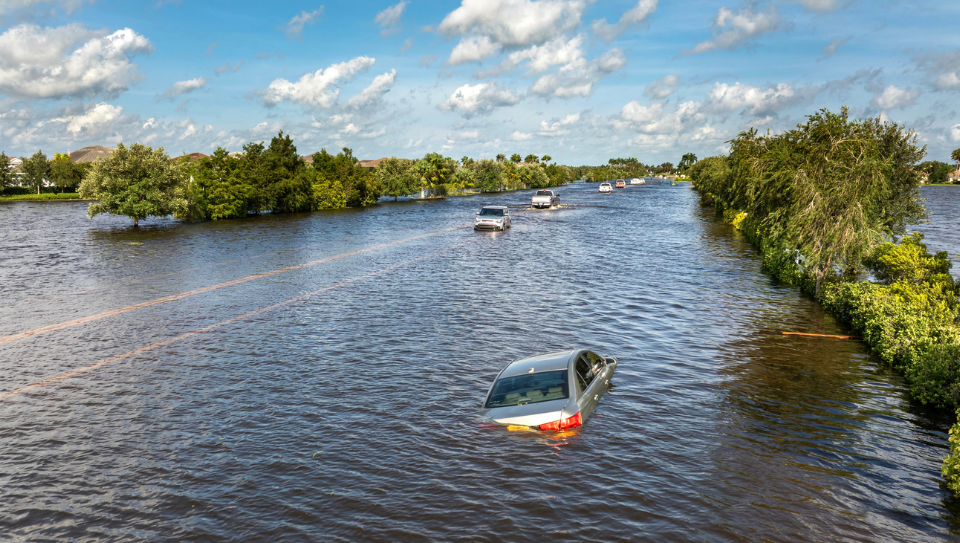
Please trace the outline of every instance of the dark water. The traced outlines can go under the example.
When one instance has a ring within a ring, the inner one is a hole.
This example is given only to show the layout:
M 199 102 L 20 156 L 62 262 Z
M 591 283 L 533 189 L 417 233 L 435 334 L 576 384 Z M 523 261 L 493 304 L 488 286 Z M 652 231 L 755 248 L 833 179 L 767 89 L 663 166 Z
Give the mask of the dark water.
M 958 539 L 960 508 L 939 485 L 948 422 L 909 404 L 901 379 L 882 370 L 859 342 L 783 337 L 781 331 L 846 332 L 809 300 L 768 280 L 749 244 L 700 208 L 687 185 L 631 187 L 601 196 L 594 186 L 572 185 L 559 192 L 571 209 L 517 213 L 511 232 L 480 235 L 463 226 L 483 204 L 524 204 L 530 192 L 426 202 L 387 203 L 371 209 L 192 224 L 152 220 L 136 231 L 125 218 L 85 219 L 83 203 L 19 203 L 0 205 L 0 337 L 16 334 L 187 291 L 393 242 L 387 246 L 0 343 L 0 396 L 35 383 L 42 385 L 0 400 L 0 541 L 513 541 L 546 539 L 597 541 L 932 541 Z M 567 435 L 530 435 L 480 428 L 473 417 L 492 378 L 512 358 L 579 344 L 621 359 L 612 390 L 585 426 Z M 51 379 L 145 347 L 139 352 L 56 381 Z

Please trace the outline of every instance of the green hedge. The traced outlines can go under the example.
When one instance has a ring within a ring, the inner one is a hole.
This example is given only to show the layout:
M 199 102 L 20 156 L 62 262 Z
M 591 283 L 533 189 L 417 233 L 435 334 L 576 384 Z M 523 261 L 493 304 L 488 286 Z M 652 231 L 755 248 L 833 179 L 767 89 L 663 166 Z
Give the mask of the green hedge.
M 24 194 L 5 196 L 0 196 L 0 201 L 26 201 L 49 200 L 76 200 L 81 198 L 79 193 L 44 193 L 40 194 L 32 193 Z

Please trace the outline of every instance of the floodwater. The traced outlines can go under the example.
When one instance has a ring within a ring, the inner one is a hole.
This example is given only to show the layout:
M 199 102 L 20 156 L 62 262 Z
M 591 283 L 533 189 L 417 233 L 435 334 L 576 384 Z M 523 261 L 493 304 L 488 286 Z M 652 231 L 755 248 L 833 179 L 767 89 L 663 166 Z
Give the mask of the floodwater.
M 939 484 L 949 419 L 910 404 L 902 379 L 882 369 L 858 341 L 785 337 L 783 331 L 847 333 L 809 299 L 768 279 L 749 243 L 700 207 L 688 185 L 627 187 L 606 196 L 583 184 L 559 188 L 566 209 L 515 212 L 512 231 L 476 234 L 468 225 L 482 204 L 523 205 L 533 191 L 424 202 L 384 203 L 374 208 L 190 224 L 152 218 L 135 230 L 128 219 L 102 216 L 88 220 L 82 203 L 9 203 L 0 210 L 0 541 L 530 541 L 544 538 L 583 541 L 933 541 L 958 539 L 960 507 Z M 621 360 L 610 391 L 584 427 L 561 435 L 510 432 L 481 427 L 474 416 L 496 372 L 516 357 L 582 345 Z

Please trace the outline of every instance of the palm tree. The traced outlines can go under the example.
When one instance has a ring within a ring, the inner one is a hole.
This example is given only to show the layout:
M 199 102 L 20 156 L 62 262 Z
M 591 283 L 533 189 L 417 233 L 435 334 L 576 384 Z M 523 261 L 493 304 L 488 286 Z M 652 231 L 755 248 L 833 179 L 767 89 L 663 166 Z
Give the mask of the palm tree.
M 497 155 L 496 156 L 496 161 L 499 162 L 503 162 L 506 158 L 505 154 L 501 153 Z
M 960 171 L 960 148 L 954 150 L 951 154 L 951 158 L 957 162 L 957 170 Z
M 546 155 L 546 154 L 540 159 L 545 163 L 549 163 L 552 159 L 553 158 L 549 155 Z
M 539 162 L 539 158 L 535 155 L 533 154 L 529 154 L 524 158 L 524 162 L 530 164 L 531 164 Z
M 517 153 L 514 153 L 511 157 L 511 161 L 515 163 L 520 163 L 522 160 L 521 156 Z

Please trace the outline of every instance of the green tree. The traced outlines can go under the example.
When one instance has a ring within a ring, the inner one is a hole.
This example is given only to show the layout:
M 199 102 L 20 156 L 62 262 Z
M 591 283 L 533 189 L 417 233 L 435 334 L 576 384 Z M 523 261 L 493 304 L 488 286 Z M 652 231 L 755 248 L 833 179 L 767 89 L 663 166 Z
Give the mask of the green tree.
M 265 147 L 263 142 L 257 143 L 250 142 L 243 146 L 243 155 L 241 161 L 241 174 L 249 190 L 248 199 L 248 211 L 258 215 L 263 212 L 271 210 L 273 205 L 271 184 L 265 159 Z
M 39 151 L 28 158 L 21 158 L 22 161 L 21 170 L 25 176 L 23 178 L 27 185 L 36 188 L 38 194 L 40 194 L 42 188 L 50 173 L 50 165 L 45 154 L 41 151 Z
M 517 153 L 514 153 L 511 157 L 511 161 L 516 164 L 519 164 L 522 160 L 521 156 Z
M 57 153 L 50 162 L 50 180 L 64 192 L 68 189 L 75 190 L 79 185 L 86 170 L 85 164 L 79 164 L 72 161 L 69 156 L 65 154 Z
M 252 187 L 247 183 L 243 173 L 242 160 L 229 156 L 226 150 L 221 147 L 216 149 L 211 156 L 184 165 L 185 173 L 190 179 L 187 193 L 190 201 L 190 209 L 187 214 L 188 218 L 217 220 L 243 217 L 247 215 Z
M 14 177 L 10 167 L 11 157 L 8 157 L 4 152 L 0 152 L 0 193 L 7 187 L 12 185 Z
M 953 150 L 951 154 L 951 159 L 955 161 L 957 165 L 957 170 L 960 171 L 960 148 Z
M 483 159 L 476 163 L 473 168 L 474 186 L 482 191 L 489 192 L 500 190 L 502 184 L 501 179 L 504 169 L 504 164 L 500 161 L 496 161 L 488 159 Z
M 496 155 L 496 161 L 501 163 L 505 161 L 506 157 L 505 154 L 501 153 L 500 153 Z
M 456 172 L 455 163 L 452 159 L 445 157 L 438 153 L 430 153 L 426 155 L 414 165 L 414 170 L 419 178 L 422 196 L 445 196 L 449 187 L 445 186 Z
M 552 159 L 553 158 L 549 155 L 545 154 L 541 159 L 542 162 L 545 163 L 549 163 Z
M 534 164 L 539 163 L 539 157 L 533 154 L 529 154 L 524 158 L 523 162 L 527 163 L 528 164 Z
M 182 170 L 182 165 L 172 162 L 162 148 L 155 149 L 136 143 L 127 148 L 120 143 L 111 157 L 94 162 L 80 186 L 80 193 L 83 198 L 99 200 L 89 206 L 88 214 L 91 218 L 101 213 L 129 216 L 134 220 L 134 226 L 138 226 L 139 220 L 152 216 L 185 215 L 188 209 L 186 194 L 187 181 Z
M 417 177 L 412 170 L 413 162 L 407 159 L 400 159 L 396 157 L 391 157 L 381 161 L 375 170 L 375 174 L 380 184 L 383 188 L 384 195 L 394 197 L 395 201 L 401 196 L 406 196 L 414 193 L 418 191 L 420 187 Z
M 679 171 L 684 172 L 689 168 L 694 165 L 697 161 L 697 156 L 693 153 L 687 153 L 683 155 L 683 156 L 677 167 Z
M 904 234 L 906 224 L 917 224 L 926 214 L 919 200 L 920 173 L 914 166 L 927 151 L 916 144 L 917 135 L 900 125 L 884 122 L 879 119 L 849 120 L 847 107 L 839 115 L 823 110 L 808 117 L 807 123 L 781 135 L 761 136 L 754 130 L 742 133 L 731 142 L 730 164 L 732 173 L 715 186 L 705 187 L 723 207 L 746 212 L 752 229 L 762 242 L 766 265 L 773 270 L 784 270 L 783 278 L 789 279 L 796 271 L 798 261 L 800 274 L 815 281 L 811 290 L 819 294 L 823 281 L 835 276 L 838 269 L 851 276 L 862 271 L 864 257 L 880 242 Z

